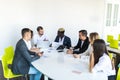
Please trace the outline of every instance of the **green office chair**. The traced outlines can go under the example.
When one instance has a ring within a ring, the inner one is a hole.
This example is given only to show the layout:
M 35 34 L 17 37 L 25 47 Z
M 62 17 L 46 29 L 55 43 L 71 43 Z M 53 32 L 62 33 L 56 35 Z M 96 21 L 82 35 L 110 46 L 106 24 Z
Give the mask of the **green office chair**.
M 110 41 L 114 39 L 113 35 L 107 35 L 107 42 L 111 43 L 109 42 L 112 42 Z
M 113 58 L 113 53 L 109 53 L 109 56 L 112 61 Z
M 117 75 L 117 79 L 115 80 L 120 80 L 120 64 L 117 66 L 119 67 Z
M 119 41 L 117 40 L 111 40 L 110 43 L 110 47 L 113 48 L 119 49 Z
M 120 33 L 118 36 L 118 41 L 120 41 Z
M 5 48 L 4 55 L 3 53 L 2 59 L 2 63 L 4 76 L 6 78 L 9 80 L 11 78 L 13 78 L 18 77 L 23 75 L 17 75 L 13 74 L 10 68 L 7 67 L 9 66 L 7 65 L 12 64 L 13 59 L 14 55 L 14 50 L 12 46 L 8 46 L 10 47 Z

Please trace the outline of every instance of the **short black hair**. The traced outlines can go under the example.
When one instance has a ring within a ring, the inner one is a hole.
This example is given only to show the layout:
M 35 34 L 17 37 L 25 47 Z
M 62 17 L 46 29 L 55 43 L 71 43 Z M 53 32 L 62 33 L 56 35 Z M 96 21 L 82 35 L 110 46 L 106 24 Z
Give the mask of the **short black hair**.
M 28 32 L 32 31 L 28 28 L 23 28 L 21 32 L 22 37 L 24 37 L 24 36 L 26 32 Z
M 38 32 L 40 29 L 43 30 L 43 27 L 42 26 L 38 26 L 37 29 Z
M 87 37 L 87 30 L 81 30 L 78 32 L 83 34 L 82 35 Z
M 33 31 L 31 29 L 31 39 L 33 36 Z

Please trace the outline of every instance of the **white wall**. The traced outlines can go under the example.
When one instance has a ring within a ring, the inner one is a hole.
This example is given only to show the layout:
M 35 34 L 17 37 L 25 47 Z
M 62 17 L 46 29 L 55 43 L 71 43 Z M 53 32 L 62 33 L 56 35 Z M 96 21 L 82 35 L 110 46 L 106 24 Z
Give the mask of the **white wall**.
M 34 30 L 36 34 L 36 27 L 40 25 L 44 27 L 45 31 L 46 35 L 47 34 L 51 41 L 53 41 L 56 35 L 57 29 L 60 27 L 64 27 L 66 30 L 65 34 L 72 38 L 72 44 L 75 45 L 78 39 L 78 31 L 82 29 L 87 29 L 89 33 L 90 32 L 96 31 L 97 32 L 102 36 L 103 29 L 104 13 L 104 0 L 0 0 L 0 54 L 3 54 L 4 48 L 10 45 L 11 45 L 15 46 L 16 42 L 21 38 L 20 32 L 23 27 L 28 27 Z
M 103 36 L 106 41 L 107 39 L 107 35 L 113 35 L 114 37 L 114 39 L 118 40 L 118 34 L 120 34 L 120 0 L 106 0 L 106 4 L 105 2 L 106 6 L 105 9 L 106 7 L 105 11 L 105 15 L 107 15 L 107 4 L 112 4 L 112 9 L 111 14 L 112 12 L 111 19 L 111 25 L 110 26 L 106 26 L 106 22 L 104 25 L 105 26 L 104 29 L 104 34 L 103 32 L 104 36 Z M 117 26 L 113 26 L 114 10 L 114 5 L 115 5 L 118 4 L 119 5 L 118 12 L 118 17 Z M 104 21 L 105 23 L 107 19 L 104 19 Z

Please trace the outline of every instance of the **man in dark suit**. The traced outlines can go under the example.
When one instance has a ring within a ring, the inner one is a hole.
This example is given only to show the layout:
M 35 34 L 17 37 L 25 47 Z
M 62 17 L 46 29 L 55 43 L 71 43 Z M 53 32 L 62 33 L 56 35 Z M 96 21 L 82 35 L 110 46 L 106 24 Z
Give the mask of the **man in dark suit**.
M 80 30 L 79 33 L 79 39 L 77 44 L 74 48 L 74 50 L 77 49 L 79 49 L 79 51 L 73 51 L 73 53 L 80 54 L 84 52 L 88 49 L 89 43 L 89 38 L 87 36 L 87 31 L 85 30 Z
M 14 58 L 13 57 L 12 72 L 15 74 L 23 74 L 21 75 L 28 74 L 33 74 L 31 75 L 30 76 L 30 80 L 40 80 L 41 74 L 37 69 L 32 66 L 31 62 L 40 58 L 41 55 L 42 57 L 42 53 L 38 52 L 34 53 L 36 52 L 32 52 L 27 48 L 30 47 L 31 44 L 29 43 L 31 39 L 31 30 L 28 28 L 24 28 L 24 30 L 23 28 L 21 32 L 22 34 L 22 39 L 19 40 L 16 46 Z
M 71 46 L 71 39 L 68 37 L 64 35 L 65 29 L 63 28 L 59 28 L 58 31 L 57 35 L 55 39 L 56 40 L 54 41 L 59 43 L 61 47 L 65 48 L 65 47 L 69 49 Z
M 80 54 L 84 52 L 88 49 L 89 43 L 89 38 L 87 36 L 87 31 L 85 30 L 80 30 L 79 33 L 79 39 L 77 44 L 74 48 L 73 46 L 73 50 L 69 50 L 66 52 L 76 54 Z M 78 49 L 80 50 L 75 50 Z

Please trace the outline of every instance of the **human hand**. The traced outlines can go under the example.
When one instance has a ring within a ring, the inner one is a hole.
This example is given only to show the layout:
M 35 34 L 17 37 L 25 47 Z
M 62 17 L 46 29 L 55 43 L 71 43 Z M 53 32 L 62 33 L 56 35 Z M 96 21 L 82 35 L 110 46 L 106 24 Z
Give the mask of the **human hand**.
M 36 54 L 41 57 L 43 54 L 43 52 L 39 52 L 39 53 Z
M 68 49 L 66 53 L 68 54 L 72 54 L 73 52 L 72 48 L 71 50 L 70 48 L 69 51 Z
M 80 58 L 80 55 L 78 54 L 73 54 L 73 57 L 76 58 Z

